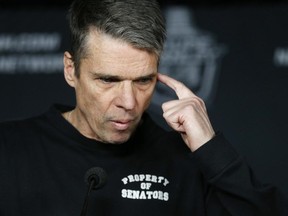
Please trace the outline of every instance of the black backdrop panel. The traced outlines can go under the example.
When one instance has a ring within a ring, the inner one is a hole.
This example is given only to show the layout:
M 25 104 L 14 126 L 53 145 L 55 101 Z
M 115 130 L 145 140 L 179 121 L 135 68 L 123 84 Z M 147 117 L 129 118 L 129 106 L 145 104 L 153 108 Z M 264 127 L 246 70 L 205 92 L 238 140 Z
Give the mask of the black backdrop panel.
M 164 9 L 167 18 L 168 32 L 168 40 L 159 70 L 181 80 L 206 101 L 209 113 L 216 130 L 222 131 L 231 142 L 247 159 L 258 176 L 264 181 L 273 183 L 288 195 L 288 160 L 287 156 L 288 148 L 287 130 L 288 126 L 288 33 L 287 28 L 288 12 L 288 5 L 274 5 L 263 7 L 243 7 L 191 8 L 187 6 L 183 8 L 177 8 L 172 5 Z M 31 116 L 43 112 L 53 103 L 74 104 L 73 90 L 64 81 L 61 62 L 63 51 L 69 49 L 69 38 L 67 32 L 67 24 L 65 18 L 65 11 L 60 10 L 34 11 L 0 11 L 0 121 Z M 159 85 L 149 110 L 153 117 L 157 119 L 163 127 L 167 128 L 161 116 L 161 103 L 176 97 L 166 88 Z
M 68 28 L 65 11 L 60 9 L 48 10 L 34 10 L 4 10 L 0 11 L 0 94 L 1 101 L 0 116 L 0 120 L 6 120 L 27 117 L 44 112 L 53 103 L 63 103 L 74 104 L 73 90 L 69 87 L 64 80 L 63 71 L 63 52 L 69 49 L 69 39 Z

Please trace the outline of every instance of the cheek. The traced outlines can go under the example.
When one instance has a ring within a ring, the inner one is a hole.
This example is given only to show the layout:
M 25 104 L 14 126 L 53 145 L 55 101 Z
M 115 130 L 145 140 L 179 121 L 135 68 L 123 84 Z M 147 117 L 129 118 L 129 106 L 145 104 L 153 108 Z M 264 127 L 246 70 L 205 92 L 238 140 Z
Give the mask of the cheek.
M 100 108 L 94 106 L 101 106 L 103 102 L 101 100 L 103 94 L 97 90 L 97 89 L 93 84 L 89 84 L 85 83 L 85 85 L 82 85 L 77 88 L 76 92 L 77 102 L 78 106 L 81 106 L 81 108 L 88 111 L 92 113 L 96 111 L 93 111 Z
M 115 98 L 115 93 L 112 89 L 103 91 L 95 88 L 87 97 L 87 101 L 86 102 L 90 108 L 92 113 L 93 112 L 95 115 L 99 115 L 100 118 L 104 117 L 105 115 L 109 115 L 113 106 L 114 96 Z
M 86 85 L 82 85 L 81 87 L 80 85 L 78 89 L 77 87 L 76 94 L 77 98 L 77 102 L 83 104 L 85 106 L 86 106 L 93 102 L 93 97 L 94 93 L 93 92 L 93 88 L 90 86 Z
M 138 100 L 139 104 L 142 104 L 140 105 L 144 108 L 142 109 L 146 109 L 149 105 L 152 98 L 153 93 L 155 85 L 152 86 L 152 87 L 143 92 L 140 92 L 138 95 Z

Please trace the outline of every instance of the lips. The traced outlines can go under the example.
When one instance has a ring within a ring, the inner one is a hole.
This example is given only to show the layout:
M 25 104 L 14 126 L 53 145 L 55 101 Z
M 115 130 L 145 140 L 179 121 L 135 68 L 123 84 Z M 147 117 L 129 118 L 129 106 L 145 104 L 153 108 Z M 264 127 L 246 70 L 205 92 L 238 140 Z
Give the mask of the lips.
M 124 130 L 128 129 L 131 124 L 132 124 L 133 120 L 113 120 L 111 121 L 112 123 L 114 128 L 118 130 Z

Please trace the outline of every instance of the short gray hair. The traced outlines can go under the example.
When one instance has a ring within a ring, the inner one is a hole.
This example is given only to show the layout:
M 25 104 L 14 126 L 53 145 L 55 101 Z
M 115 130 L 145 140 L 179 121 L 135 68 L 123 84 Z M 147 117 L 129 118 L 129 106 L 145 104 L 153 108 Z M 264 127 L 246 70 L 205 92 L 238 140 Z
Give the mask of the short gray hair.
M 163 48 L 166 37 L 165 21 L 158 3 L 156 0 L 75 0 L 71 5 L 68 16 L 70 24 L 72 51 L 72 55 L 76 70 L 76 75 L 79 76 L 79 72 L 80 60 L 85 57 L 87 49 L 85 49 L 86 40 L 91 27 L 102 33 L 108 34 L 114 38 L 122 40 L 132 45 L 133 47 L 146 50 L 153 53 L 157 56 L 159 61 Z

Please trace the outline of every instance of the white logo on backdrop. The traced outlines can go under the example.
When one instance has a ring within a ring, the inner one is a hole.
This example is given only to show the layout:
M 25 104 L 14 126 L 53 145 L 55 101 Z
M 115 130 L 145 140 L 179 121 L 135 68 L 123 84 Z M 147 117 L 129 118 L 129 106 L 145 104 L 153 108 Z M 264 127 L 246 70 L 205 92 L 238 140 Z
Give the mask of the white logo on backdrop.
M 211 102 L 217 80 L 217 72 L 219 71 L 220 61 L 226 51 L 225 46 L 217 44 L 214 36 L 210 33 L 205 32 L 199 29 L 194 22 L 191 9 L 185 7 L 175 6 L 171 6 L 165 10 L 167 26 L 167 38 L 160 64 L 160 72 L 171 76 L 179 80 L 185 84 L 207 103 Z M 158 85 L 151 104 L 152 109 L 157 109 L 163 102 L 175 98 L 174 92 L 170 91 L 165 85 Z
M 274 62 L 275 66 L 282 67 L 287 67 L 288 65 L 288 48 L 286 47 L 279 47 L 275 49 L 274 56 Z
M 21 73 L 48 73 L 63 72 L 63 52 L 60 53 L 59 50 L 61 43 L 61 35 L 58 33 L 23 33 L 25 32 L 17 34 L 0 34 L 0 73 L 10 74 Z

